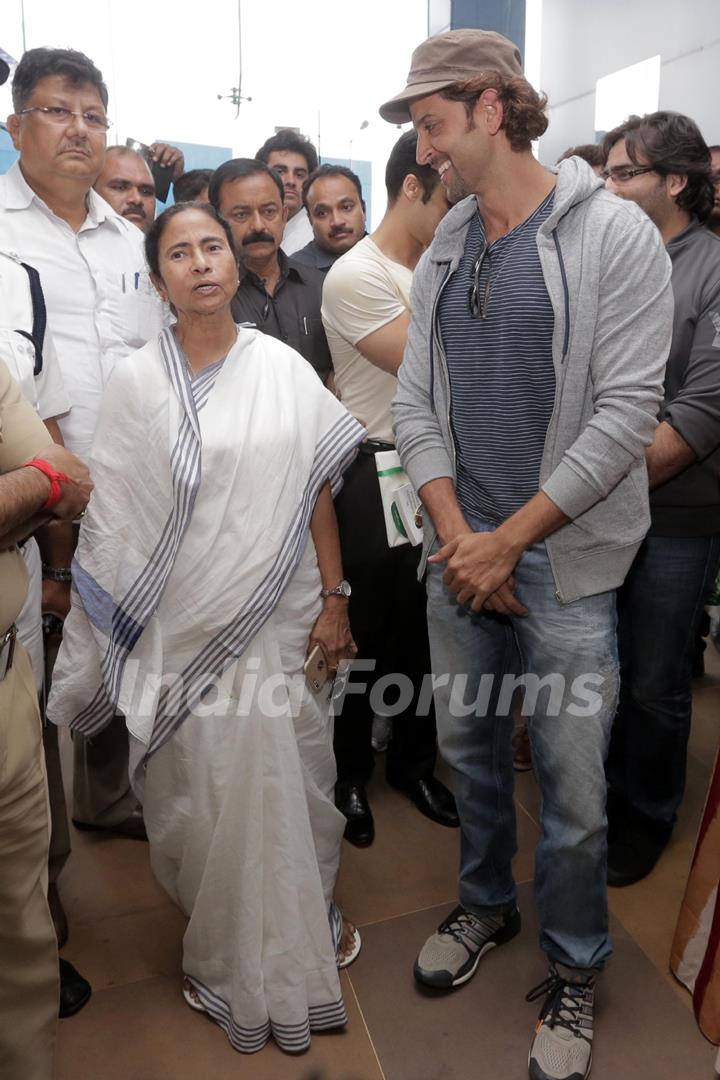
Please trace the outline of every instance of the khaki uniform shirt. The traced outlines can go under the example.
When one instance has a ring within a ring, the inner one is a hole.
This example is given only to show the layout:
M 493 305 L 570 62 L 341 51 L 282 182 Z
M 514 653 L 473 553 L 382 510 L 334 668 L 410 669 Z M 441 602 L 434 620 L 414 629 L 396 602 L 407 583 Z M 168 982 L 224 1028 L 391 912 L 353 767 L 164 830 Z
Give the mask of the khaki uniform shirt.
M 17 468 L 30 458 L 41 453 L 50 443 L 48 432 L 30 404 L 22 397 L 18 385 L 11 377 L 7 367 L 0 356 L 0 475 L 9 472 Z M 24 561 L 17 547 L 0 550 L 0 635 L 5 633 L 17 617 L 23 605 L 27 587 L 27 579 Z

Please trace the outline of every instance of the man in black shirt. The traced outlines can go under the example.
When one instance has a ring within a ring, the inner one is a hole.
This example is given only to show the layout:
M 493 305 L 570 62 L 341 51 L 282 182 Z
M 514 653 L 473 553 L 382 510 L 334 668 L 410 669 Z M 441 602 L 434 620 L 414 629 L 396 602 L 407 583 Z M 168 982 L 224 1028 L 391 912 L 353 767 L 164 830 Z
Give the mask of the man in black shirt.
M 229 221 L 240 257 L 241 281 L 232 305 L 235 322 L 252 324 L 265 333 L 285 342 L 308 360 L 324 382 L 331 371 L 332 364 L 320 314 L 323 274 L 309 267 L 298 265 L 280 249 L 287 215 L 282 181 L 275 171 L 260 161 L 249 159 L 231 159 L 215 170 L 209 189 L 210 202 Z
M 628 886 L 649 874 L 669 840 L 683 795 L 692 701 L 691 676 L 698 626 L 720 559 L 720 240 L 703 226 L 714 207 L 709 151 L 694 121 L 680 114 L 665 111 L 632 118 L 605 136 L 606 186 L 614 193 L 639 204 L 659 230 L 671 260 L 675 313 L 659 423 L 646 454 L 652 524 L 618 596 L 621 689 L 608 760 L 608 884 Z
M 348 251 L 366 235 L 365 222 L 366 210 L 359 177 L 349 169 L 343 166 L 327 164 L 319 166 L 305 181 L 302 191 L 303 202 L 313 229 L 313 240 L 295 253 L 293 257 L 296 263 L 316 268 L 326 273 L 336 260 Z

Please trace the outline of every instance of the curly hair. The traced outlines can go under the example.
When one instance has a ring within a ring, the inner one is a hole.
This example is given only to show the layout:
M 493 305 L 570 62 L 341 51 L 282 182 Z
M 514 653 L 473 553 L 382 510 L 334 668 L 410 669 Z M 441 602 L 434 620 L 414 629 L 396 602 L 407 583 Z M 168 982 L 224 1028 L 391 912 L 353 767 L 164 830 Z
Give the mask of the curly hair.
M 659 176 L 678 175 L 687 176 L 687 183 L 676 199 L 676 205 L 704 222 L 713 210 L 714 192 L 711 176 L 711 154 L 698 127 L 692 119 L 682 114 L 663 110 L 640 117 L 635 115 L 605 135 L 603 149 L 606 159 L 614 145 L 623 138 L 628 157 L 636 165 L 650 165 Z
M 487 71 L 470 80 L 455 84 L 439 92 L 441 97 L 451 101 L 458 101 L 464 104 L 469 121 L 473 120 L 473 112 L 482 93 L 488 89 L 495 89 L 503 106 L 503 118 L 501 128 L 505 133 L 512 149 L 518 152 L 530 150 L 532 141 L 540 137 L 547 129 L 548 121 L 545 111 L 547 104 L 547 97 L 537 91 L 521 76 L 505 76 L 498 72 Z

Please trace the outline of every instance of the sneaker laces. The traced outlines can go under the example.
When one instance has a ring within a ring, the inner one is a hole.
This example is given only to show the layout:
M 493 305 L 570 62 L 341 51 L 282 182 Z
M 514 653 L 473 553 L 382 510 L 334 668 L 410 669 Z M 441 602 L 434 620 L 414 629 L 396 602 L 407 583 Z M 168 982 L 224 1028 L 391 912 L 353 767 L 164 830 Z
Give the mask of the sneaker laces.
M 580 983 L 569 983 L 559 974 L 555 968 L 551 967 L 549 977 L 528 992 L 525 1000 L 530 1003 L 545 995 L 545 999 L 539 1013 L 538 1024 L 544 1023 L 553 1028 L 559 1027 L 567 1030 L 575 1037 L 591 1043 L 593 1030 L 592 1019 L 594 977 Z
M 439 928 L 439 933 L 446 934 L 464 946 L 470 952 L 475 952 L 484 945 L 489 937 L 504 925 L 504 917 L 500 915 L 493 915 L 479 916 L 458 906 Z

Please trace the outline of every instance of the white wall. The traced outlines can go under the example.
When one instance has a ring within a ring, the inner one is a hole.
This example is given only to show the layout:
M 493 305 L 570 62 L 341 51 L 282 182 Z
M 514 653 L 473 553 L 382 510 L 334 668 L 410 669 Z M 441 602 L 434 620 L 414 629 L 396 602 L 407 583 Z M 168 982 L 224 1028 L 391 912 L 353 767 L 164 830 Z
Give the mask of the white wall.
M 659 108 L 684 112 L 698 123 L 708 143 L 720 143 L 720 0 L 686 0 L 681 4 L 673 0 L 543 0 L 541 88 L 548 95 L 550 127 L 540 142 L 540 161 L 551 164 L 570 145 L 594 141 L 595 80 L 660 53 L 661 65 Z

